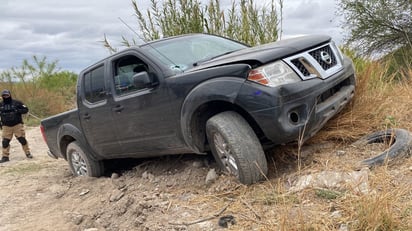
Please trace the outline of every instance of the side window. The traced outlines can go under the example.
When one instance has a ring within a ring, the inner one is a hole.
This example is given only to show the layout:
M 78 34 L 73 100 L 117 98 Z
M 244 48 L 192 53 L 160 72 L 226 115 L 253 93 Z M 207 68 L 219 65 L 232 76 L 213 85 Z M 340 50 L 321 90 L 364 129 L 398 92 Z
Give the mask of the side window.
M 135 84 L 139 81 L 135 81 L 134 76 L 139 73 L 143 73 L 148 71 L 147 65 L 143 61 L 136 57 L 132 55 L 128 55 L 117 60 L 113 62 L 114 68 L 114 75 L 113 83 L 114 81 L 115 90 L 117 95 L 122 95 L 137 91 L 146 88 L 146 86 Z
M 104 100 L 106 95 L 106 90 L 104 80 L 104 66 L 101 66 L 88 72 L 84 74 L 83 79 L 85 97 L 88 102 L 93 103 Z

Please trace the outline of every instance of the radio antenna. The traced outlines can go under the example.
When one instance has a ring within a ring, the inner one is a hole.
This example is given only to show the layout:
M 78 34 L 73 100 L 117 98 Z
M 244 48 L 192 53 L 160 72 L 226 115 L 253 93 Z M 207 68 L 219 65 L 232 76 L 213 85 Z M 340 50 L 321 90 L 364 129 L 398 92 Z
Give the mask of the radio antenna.
M 149 43 L 143 38 L 132 28 L 123 20 L 119 17 L 118 18 L 119 20 L 135 34 L 136 34 L 136 36 L 158 53 L 172 64 L 175 65 L 171 68 L 175 69 L 176 68 L 183 72 L 183 71 L 179 65 L 177 65 L 169 58 L 157 49 L 154 47 Z
M 136 31 L 127 24 L 122 18 L 118 17 L 119 20 L 127 27 L 135 34 L 137 34 L 135 35 L 145 43 L 147 43 L 147 41 L 145 41 L 145 39 L 139 35 Z

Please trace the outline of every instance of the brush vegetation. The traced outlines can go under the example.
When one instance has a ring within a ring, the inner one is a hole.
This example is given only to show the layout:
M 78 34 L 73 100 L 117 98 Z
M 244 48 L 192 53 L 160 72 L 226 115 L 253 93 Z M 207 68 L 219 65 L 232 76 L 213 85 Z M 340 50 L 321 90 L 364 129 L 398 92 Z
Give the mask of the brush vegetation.
M 132 4 L 137 23 L 140 29 L 138 39 L 128 39 L 123 35 L 121 45 L 127 47 L 138 44 L 144 42 L 155 40 L 160 38 L 173 36 L 190 33 L 205 33 L 219 35 L 240 41 L 250 45 L 263 44 L 278 40 L 281 23 L 281 18 L 277 15 L 281 15 L 283 4 L 283 0 L 276 2 L 272 0 L 263 5 L 258 6 L 254 0 L 248 0 L 232 1 L 230 7 L 222 7 L 220 0 L 209 0 L 208 4 L 198 0 L 168 0 L 160 2 L 151 0 L 151 7 L 145 11 L 142 10 L 137 2 L 133 0 Z M 119 50 L 113 46 L 105 35 L 103 42 L 104 46 L 112 52 Z
M 77 74 L 67 71 L 62 71 L 58 66 L 58 60 L 50 61 L 45 57 L 40 58 L 34 55 L 31 59 L 25 59 L 20 66 L 13 67 L 0 73 L 0 89 L 10 89 L 13 98 L 21 101 L 29 107 L 29 114 L 25 116 L 26 124 L 33 125 L 39 124 L 41 118 L 56 114 L 75 107 L 75 92 L 76 88 Z

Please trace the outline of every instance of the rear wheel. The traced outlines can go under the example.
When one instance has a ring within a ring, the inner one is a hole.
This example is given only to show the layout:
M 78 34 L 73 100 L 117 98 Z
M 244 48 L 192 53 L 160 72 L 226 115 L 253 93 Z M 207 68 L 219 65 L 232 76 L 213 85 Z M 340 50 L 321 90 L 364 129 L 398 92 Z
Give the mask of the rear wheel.
M 206 131 L 211 150 L 217 162 L 222 169 L 237 177 L 242 184 L 252 184 L 264 179 L 264 178 L 267 173 L 267 163 L 263 149 L 256 135 L 245 119 L 235 112 L 231 111 L 227 111 L 218 114 L 210 118 L 207 122 L 206 127 Z
M 67 157 L 69 165 L 73 175 L 78 176 L 83 176 L 98 177 L 102 175 L 104 167 L 102 162 L 94 160 L 87 155 L 84 151 L 84 149 L 81 144 L 75 141 L 69 144 L 67 148 Z

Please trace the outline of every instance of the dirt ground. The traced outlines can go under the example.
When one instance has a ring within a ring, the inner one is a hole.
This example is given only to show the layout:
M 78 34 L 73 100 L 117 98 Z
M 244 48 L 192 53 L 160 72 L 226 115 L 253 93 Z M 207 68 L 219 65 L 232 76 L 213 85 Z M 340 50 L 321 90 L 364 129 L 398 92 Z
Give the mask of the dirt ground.
M 346 155 L 347 149 L 329 143 L 307 148 L 300 155 L 298 159 L 303 160 L 301 167 L 294 158 L 275 159 L 269 158 L 270 163 L 268 181 L 249 186 L 240 185 L 231 177 L 217 172 L 216 180 L 212 173 L 216 166 L 209 156 L 181 155 L 145 160 L 117 160 L 108 165 L 107 176 L 98 178 L 73 177 L 65 160 L 55 160 L 46 155 L 47 148 L 42 138 L 38 127 L 29 127 L 26 135 L 32 150 L 33 159 L 26 159 L 16 138 L 12 140 L 10 162 L 0 164 L 0 231 L 38 230 L 42 231 L 57 230 L 105 231 L 124 230 L 265 230 L 270 229 L 277 230 L 288 225 L 288 221 L 284 221 L 288 216 L 309 217 L 313 225 L 311 230 L 346 230 L 348 216 L 345 210 L 333 209 L 333 200 L 320 200 L 309 193 L 294 195 L 299 198 L 300 203 L 278 203 L 276 195 L 280 192 L 284 193 L 297 176 L 297 169 L 301 169 L 299 174 L 319 172 L 325 170 L 333 170 L 332 166 L 347 162 L 349 166 L 354 161 L 354 156 Z M 403 219 L 411 222 L 404 227 L 412 227 L 412 208 L 411 200 L 412 176 L 411 157 L 389 174 L 398 181 L 397 186 L 409 188 L 405 194 L 406 208 L 410 208 Z M 229 220 L 227 228 L 220 226 L 219 222 L 224 215 Z M 301 215 L 302 207 L 311 209 L 304 209 L 306 215 Z M 278 216 L 283 211 L 290 215 Z M 322 222 L 327 216 L 329 221 Z

